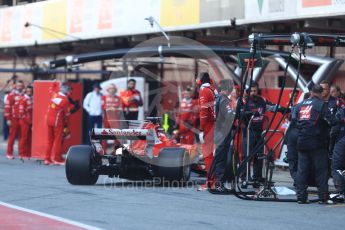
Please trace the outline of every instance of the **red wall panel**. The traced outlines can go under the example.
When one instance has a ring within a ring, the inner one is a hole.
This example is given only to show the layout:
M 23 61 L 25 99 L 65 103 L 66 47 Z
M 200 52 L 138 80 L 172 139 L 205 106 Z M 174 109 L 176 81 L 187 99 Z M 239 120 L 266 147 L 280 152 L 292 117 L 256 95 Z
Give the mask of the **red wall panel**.
M 34 94 L 33 101 L 34 99 L 33 116 L 32 143 L 32 157 L 42 159 L 44 159 L 46 153 L 47 143 L 47 133 L 46 116 L 51 97 L 53 93 L 49 91 L 54 85 L 58 89 L 59 82 L 53 81 L 34 81 Z M 70 124 L 71 138 L 64 140 L 63 147 L 63 153 L 66 153 L 68 149 L 71 145 L 77 145 L 81 143 L 82 121 L 82 109 L 79 109 L 76 113 L 72 114 L 70 118 Z M 71 96 L 74 100 L 78 100 L 81 104 L 82 100 L 83 87 L 81 83 L 69 83 L 72 87 L 72 92 Z

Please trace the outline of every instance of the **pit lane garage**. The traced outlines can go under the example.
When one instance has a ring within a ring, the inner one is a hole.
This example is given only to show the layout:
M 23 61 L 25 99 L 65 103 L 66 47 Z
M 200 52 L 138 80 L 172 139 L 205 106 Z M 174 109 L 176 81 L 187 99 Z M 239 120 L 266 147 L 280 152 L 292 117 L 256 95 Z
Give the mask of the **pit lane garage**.
M 189 176 L 185 173 L 191 171 L 183 165 L 191 160 L 196 159 L 196 154 L 191 154 L 185 146 L 181 146 L 180 150 L 175 149 L 170 156 L 176 155 L 168 161 L 179 162 L 173 172 L 152 166 L 168 155 L 165 148 L 161 151 L 156 150 L 166 146 L 177 148 L 175 144 L 169 146 L 169 141 L 155 150 L 156 154 L 153 153 L 149 142 L 136 145 L 131 144 L 127 146 L 121 146 L 121 154 L 115 157 L 102 154 L 104 158 L 109 162 L 103 166 L 102 162 L 94 155 L 102 156 L 98 140 L 111 138 L 116 139 L 122 138 L 129 139 L 126 133 L 136 130 L 94 130 L 91 136 L 93 141 L 93 149 L 89 147 L 87 159 L 93 159 L 87 161 L 87 166 L 83 169 L 89 179 L 85 179 L 89 185 L 96 182 L 97 178 L 97 173 L 113 176 L 117 176 L 130 179 L 131 178 L 136 179 L 128 172 L 124 172 L 124 168 L 128 168 L 128 165 L 122 163 L 124 159 L 131 155 L 136 155 L 148 162 L 144 167 L 147 173 L 152 177 L 156 176 L 173 180 L 185 181 Z M 50 68 L 55 68 L 63 66 L 71 69 L 75 65 L 93 60 L 112 59 L 122 57 L 123 54 L 130 54 L 126 58 L 133 58 L 133 54 L 142 56 L 159 57 L 161 63 L 164 63 L 164 57 L 174 54 L 178 57 L 184 57 L 187 49 L 189 54 L 195 55 L 197 51 L 203 53 L 200 56 L 209 63 L 215 73 L 216 79 L 224 79 L 224 72 L 227 72 L 231 80 L 241 82 L 241 77 L 239 77 L 227 68 L 221 65 L 222 61 L 216 57 L 215 53 L 225 55 L 249 50 L 244 48 L 233 48 L 215 47 L 209 48 L 201 46 L 189 46 L 185 47 L 173 46 L 169 44 L 167 48 L 161 45 L 157 47 L 140 47 L 130 51 L 126 50 L 118 50 L 93 54 L 89 54 L 74 56 L 69 56 L 64 59 L 45 63 Z M 294 42 L 294 46 L 299 46 L 300 55 L 305 55 L 305 50 L 314 47 L 314 45 L 343 45 L 342 41 L 342 37 L 325 35 L 329 40 L 312 40 L 318 38 L 323 35 L 311 35 L 304 33 L 298 33 L 291 35 L 269 35 L 253 34 L 248 38 L 252 46 L 251 53 L 258 48 L 262 49 L 265 44 L 278 43 L 281 45 L 287 45 Z M 330 78 L 333 71 L 327 71 L 328 75 L 321 77 L 321 70 L 325 71 L 325 64 L 329 68 L 336 69 L 342 62 L 329 60 L 328 62 L 320 62 L 321 67 L 312 78 L 310 82 L 303 80 L 299 81 L 300 75 L 299 71 L 295 72 L 290 71 L 295 67 L 288 67 L 292 76 L 296 81 L 295 87 L 299 86 L 303 91 L 307 91 L 312 85 L 319 82 L 324 78 Z M 271 175 L 268 179 L 269 172 L 266 171 L 266 181 L 263 188 L 259 193 L 259 198 L 266 198 L 272 196 L 276 199 L 276 194 L 272 191 Z M 288 53 L 263 50 L 262 55 L 266 57 L 272 54 L 286 56 L 290 59 L 292 55 Z M 268 164 L 266 170 L 273 171 L 271 155 L 266 157 Z M 160 133 L 159 126 L 156 126 L 156 132 L 153 136 L 161 136 L 165 138 L 164 132 Z M 138 130 L 138 139 L 143 138 L 143 136 L 147 136 L 143 130 Z M 287 64 L 280 59 L 274 56 L 278 63 Z M 233 160 L 231 167 L 236 171 L 236 164 Z M 155 139 L 152 143 L 158 143 L 163 141 Z M 79 182 L 68 179 L 73 184 L 78 184 Z M 317 58 L 309 57 L 314 63 Z M 141 149 L 141 153 L 136 149 L 139 145 Z M 258 198 L 258 193 L 250 198 Z M 177 152 L 183 152 L 188 154 L 177 154 Z M 255 78 L 253 73 L 250 81 Z M 78 153 L 81 149 L 72 151 Z M 78 178 L 78 173 L 73 177 Z M 255 81 L 259 79 L 257 74 Z M 138 140 L 133 143 L 141 143 Z M 239 169 L 243 170 L 242 164 Z M 68 169 L 66 172 L 74 171 Z M 187 161 L 185 156 L 189 156 Z M 156 157 L 157 161 L 152 161 Z M 90 166 L 97 162 L 95 166 Z M 139 163 L 135 166 L 139 168 Z M 67 177 L 72 174 L 68 173 Z M 113 134 L 116 133 L 119 137 Z

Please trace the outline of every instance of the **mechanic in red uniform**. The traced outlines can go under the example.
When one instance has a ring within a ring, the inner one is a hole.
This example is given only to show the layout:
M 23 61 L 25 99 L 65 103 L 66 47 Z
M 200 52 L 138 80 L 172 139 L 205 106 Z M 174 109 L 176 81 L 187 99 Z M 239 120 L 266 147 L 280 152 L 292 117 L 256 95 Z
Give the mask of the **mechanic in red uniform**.
M 113 84 L 109 84 L 106 89 L 107 93 L 106 95 L 102 96 L 102 100 L 103 120 L 103 127 L 106 128 L 121 128 L 120 122 L 123 118 L 122 117 L 122 107 L 120 98 L 116 95 L 117 89 L 115 85 Z M 107 145 L 105 140 L 104 142 L 103 140 L 102 145 L 104 152 L 107 148 Z M 115 149 L 121 143 L 117 140 L 115 140 Z
M 65 165 L 61 155 L 63 139 L 63 133 L 64 129 L 68 124 L 70 113 L 71 105 L 68 98 L 71 92 L 71 87 L 65 83 L 61 84 L 59 93 L 52 97 L 50 104 L 48 108 L 47 117 L 46 121 L 48 126 L 48 142 L 44 164 L 48 165 L 52 163 L 58 165 Z
M 15 89 L 12 90 L 8 95 L 5 104 L 4 111 L 4 115 L 6 120 L 9 127 L 9 135 L 7 147 L 7 152 L 6 157 L 9 159 L 14 159 L 13 152 L 13 147 L 15 140 L 17 136 L 20 132 L 19 117 L 20 117 L 19 112 L 19 103 L 22 96 L 22 92 L 24 87 L 24 85 L 23 81 L 19 80 L 18 80 L 15 85 Z
M 190 144 L 190 145 L 194 144 L 194 134 L 193 130 L 195 127 L 196 114 L 195 113 L 195 102 L 192 98 L 192 92 L 190 88 L 187 88 L 183 93 L 183 98 L 181 102 L 180 101 L 179 111 L 177 115 L 178 133 L 179 131 L 180 143 L 183 144 Z
M 194 126 L 198 131 L 200 127 L 200 117 L 199 100 L 199 95 L 200 85 L 198 85 L 193 89 L 192 90 L 192 98 L 194 106 L 194 111 L 195 119 Z M 195 133 L 194 138 L 198 143 L 199 141 L 199 137 L 198 133 Z
M 141 95 L 139 91 L 135 89 L 136 83 L 135 79 L 129 79 L 127 83 L 127 90 L 124 90 L 120 92 L 120 97 L 122 104 L 125 119 L 128 120 L 136 120 L 138 119 L 139 107 L 143 105 L 143 103 Z
M 200 133 L 199 138 L 202 145 L 202 152 L 205 164 L 206 171 L 208 176 L 211 165 L 213 160 L 214 142 L 214 136 L 215 114 L 214 108 L 215 100 L 217 95 L 217 91 L 211 86 L 211 80 L 209 74 L 206 72 L 202 72 L 199 79 L 201 84 L 199 94 L 200 118 Z M 212 186 L 213 181 L 207 181 L 206 185 L 201 188 L 202 190 L 207 188 L 207 184 L 211 182 L 210 186 Z
M 31 84 L 29 84 L 26 88 L 25 93 L 21 98 L 20 102 L 19 103 L 19 111 L 20 117 L 19 121 L 20 127 L 19 153 L 19 159 L 23 160 L 23 158 L 28 158 L 28 160 L 31 156 L 31 143 L 32 125 L 32 121 L 33 101 L 32 97 L 33 93 L 33 88 Z

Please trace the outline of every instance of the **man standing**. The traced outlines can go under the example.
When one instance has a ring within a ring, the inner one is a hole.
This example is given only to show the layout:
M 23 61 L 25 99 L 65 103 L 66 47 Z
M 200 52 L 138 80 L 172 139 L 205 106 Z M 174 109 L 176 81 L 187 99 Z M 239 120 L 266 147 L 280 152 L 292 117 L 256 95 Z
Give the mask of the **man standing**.
M 297 118 L 298 117 L 297 110 L 301 103 L 296 103 L 298 104 L 293 105 L 291 109 L 290 118 L 290 123 L 285 135 L 286 136 L 287 154 L 287 159 L 289 166 L 290 175 L 294 182 L 294 186 L 296 187 L 296 182 L 298 166 L 298 158 L 297 141 L 298 137 Z M 308 92 L 304 94 L 303 99 L 304 100 L 310 97 L 310 93 Z
M 330 91 L 331 85 L 329 81 L 325 80 L 323 80 L 320 84 L 323 90 L 321 95 L 321 99 L 323 99 L 332 115 L 336 114 L 339 107 L 343 104 L 343 100 L 342 99 L 331 96 Z M 335 136 L 336 130 L 334 130 L 338 127 L 328 127 L 327 134 L 328 134 L 326 138 L 327 140 L 328 151 L 329 159 L 329 174 L 331 174 L 331 163 L 332 155 L 336 137 Z
M 33 93 L 33 89 L 32 85 L 28 85 L 26 88 L 25 93 L 22 97 L 20 101 L 19 108 L 20 118 L 19 122 L 21 127 L 20 134 L 21 132 L 19 143 L 19 159 L 23 160 L 23 158 L 27 158 L 30 159 L 31 155 L 31 145 L 32 125 L 32 121 L 33 101 L 32 97 Z
M 207 174 L 206 176 L 208 177 L 213 158 L 214 142 L 214 136 L 215 114 L 214 108 L 216 95 L 215 89 L 211 85 L 211 80 L 209 74 L 206 72 L 202 72 L 199 79 L 201 85 L 199 95 L 200 117 L 200 133 L 199 138 L 202 145 L 202 150 L 203 158 L 205 163 L 205 167 Z M 213 181 L 211 178 L 211 181 L 207 180 L 206 184 L 200 188 L 202 190 L 207 189 L 208 183 L 212 187 Z
M 332 173 L 334 184 L 338 194 L 337 194 L 335 198 L 339 200 L 344 202 L 345 194 L 345 123 L 342 122 L 335 127 L 337 127 L 337 131 L 335 134 L 335 145 L 333 150 L 332 167 Z M 338 110 L 336 116 L 338 120 L 344 121 L 345 117 L 345 105 L 343 104 Z
M 3 116 L 3 139 L 5 142 L 8 138 L 9 132 L 9 127 L 6 120 L 5 115 L 4 113 Z M 3 102 L 4 106 L 7 100 L 8 94 L 11 92 L 6 90 L 4 93 L 4 94 Z
M 97 128 L 101 128 L 102 126 L 102 110 L 101 106 L 102 102 L 101 98 L 102 96 L 100 92 L 101 89 L 99 84 L 95 83 L 93 86 L 93 91 L 88 93 L 85 98 L 83 104 L 83 108 L 87 111 L 88 115 L 88 130 L 89 134 L 90 132 L 95 126 L 95 124 Z
M 330 95 L 335 98 L 339 98 L 343 99 L 344 94 L 343 96 L 341 89 L 338 85 L 332 85 L 330 89 Z
M 180 104 L 176 122 L 178 125 L 179 137 L 181 145 L 182 144 L 190 144 L 190 145 L 194 144 L 194 134 L 193 129 L 195 128 L 195 124 L 196 116 L 194 112 L 195 112 L 195 104 L 192 98 L 192 92 L 190 88 L 187 88 L 183 93 L 183 98 Z
M 24 87 L 24 85 L 23 81 L 19 80 L 18 80 L 15 85 L 15 89 L 10 92 L 7 97 L 5 104 L 4 111 L 4 115 L 6 120 L 9 127 L 9 134 L 6 157 L 9 159 L 14 159 L 13 152 L 13 146 L 16 138 L 20 131 L 20 127 L 19 120 L 20 116 L 19 111 L 19 103 L 22 96 L 22 92 Z
M 300 104 L 297 109 L 298 118 L 297 116 L 298 138 L 297 137 L 298 160 L 297 183 L 297 199 L 300 204 L 308 203 L 308 196 L 307 191 L 309 174 L 313 166 L 315 170 L 315 178 L 318 189 L 320 202 L 322 204 L 330 203 L 328 191 L 328 158 L 327 145 L 328 125 L 335 123 L 335 119 L 332 115 L 326 104 L 322 99 L 323 88 L 319 85 L 315 85 L 312 89 L 311 96 Z
M 117 129 L 121 128 L 120 123 L 121 125 L 120 120 L 122 120 L 122 110 L 120 98 L 116 95 L 117 89 L 115 85 L 110 83 L 107 87 L 107 94 L 103 96 L 102 97 L 103 122 L 103 127 L 106 128 L 117 128 Z M 107 147 L 106 141 L 103 141 L 102 144 L 103 150 L 106 151 Z M 115 140 L 115 147 L 121 143 L 117 140 Z
M 253 176 L 252 178 L 254 187 L 258 187 L 260 182 L 263 182 L 262 172 L 263 164 L 263 159 L 259 159 L 259 155 L 263 154 L 264 146 L 264 140 L 262 135 L 264 119 L 266 111 L 275 111 L 277 105 L 274 104 L 268 101 L 259 95 L 259 87 L 257 82 L 253 82 L 250 88 L 249 95 L 244 100 L 244 114 L 248 114 L 253 115 L 253 117 L 245 116 L 245 126 L 242 130 L 243 136 L 242 143 L 243 141 L 243 156 L 247 156 L 247 142 L 249 142 L 249 155 L 251 155 L 253 151 L 257 150 L 256 151 L 253 162 Z M 249 129 L 249 138 L 247 133 L 247 129 L 250 119 L 252 119 L 251 125 Z M 278 107 L 278 112 L 284 112 L 285 108 Z M 244 179 L 246 175 L 246 171 L 242 176 L 242 179 Z M 250 173 L 249 173 L 248 177 L 251 181 Z M 244 183 L 243 187 L 247 186 Z
M 139 109 L 143 104 L 142 98 L 140 93 L 136 88 L 135 90 L 136 84 L 136 80 L 134 79 L 129 79 L 127 83 L 127 90 L 124 90 L 120 92 L 120 98 L 122 103 L 124 115 L 126 120 L 136 120 L 138 119 Z
M 231 130 L 235 116 L 235 112 L 233 106 L 232 108 L 231 91 L 232 91 L 231 87 L 230 82 L 226 80 L 222 80 L 219 85 L 220 92 L 219 96 L 216 100 L 215 107 L 216 120 L 215 125 L 215 153 L 213 161 L 211 170 L 214 175 L 215 181 L 214 188 L 211 188 L 216 192 L 227 192 L 227 190 L 224 186 L 224 182 L 229 180 L 230 175 L 226 175 L 229 158 L 231 159 L 230 153 L 231 143 Z M 234 101 L 237 98 L 232 98 Z
M 65 83 L 60 86 L 60 92 L 56 96 L 51 99 L 47 114 L 47 120 L 46 120 L 48 127 L 48 142 L 44 164 L 48 165 L 52 163 L 56 165 L 65 165 L 61 155 L 63 139 L 63 131 L 65 127 L 67 127 L 70 114 L 71 105 L 69 102 L 68 97 L 71 92 L 71 87 Z
M 325 80 L 323 80 L 320 84 L 323 90 L 321 95 L 322 99 L 326 102 L 330 111 L 333 115 L 335 115 L 337 111 L 337 99 L 335 97 L 331 96 L 330 91 L 330 82 Z

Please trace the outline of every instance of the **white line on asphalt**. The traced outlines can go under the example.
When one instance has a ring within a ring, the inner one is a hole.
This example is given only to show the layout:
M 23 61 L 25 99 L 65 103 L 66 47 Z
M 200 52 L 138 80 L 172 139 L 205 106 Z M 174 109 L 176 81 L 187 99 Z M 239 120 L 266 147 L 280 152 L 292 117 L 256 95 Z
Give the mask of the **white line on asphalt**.
M 77 226 L 78 227 L 79 227 L 90 230 L 101 230 L 103 229 L 91 226 L 78 222 L 70 220 L 60 217 L 48 214 L 33 210 L 29 209 L 6 203 L 0 201 L 0 205 L 1 205 L 14 209 L 29 213 L 34 214 L 39 216 L 48 218 L 59 221 L 65 223 Z

